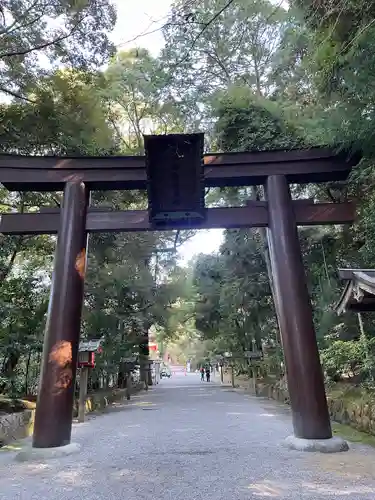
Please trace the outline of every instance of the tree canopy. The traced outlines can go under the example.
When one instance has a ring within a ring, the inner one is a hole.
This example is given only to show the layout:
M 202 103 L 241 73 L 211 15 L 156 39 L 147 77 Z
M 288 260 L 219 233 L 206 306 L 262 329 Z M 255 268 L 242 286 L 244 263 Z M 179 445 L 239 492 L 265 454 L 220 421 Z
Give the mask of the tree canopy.
M 375 257 L 374 132 L 372 128 L 375 101 L 374 2 L 319 2 L 304 0 L 290 1 L 288 9 L 267 0 L 252 0 L 174 1 L 162 30 L 165 44 L 159 56 L 140 46 L 122 52 L 110 43 L 110 34 L 116 22 L 116 10 L 111 0 L 80 1 L 38 0 L 7 0 L 0 6 L 0 139 L 1 153 L 89 155 L 143 154 L 143 133 L 206 131 L 207 148 L 212 151 L 234 151 L 284 149 L 322 145 L 346 148 L 363 156 L 347 184 L 292 187 L 293 196 L 331 202 L 333 191 L 342 199 L 356 198 L 359 216 L 353 227 L 301 228 L 299 234 L 313 306 L 318 341 L 327 375 L 334 378 L 346 374 L 368 382 L 373 371 L 373 330 L 369 316 L 364 313 L 362 333 L 355 315 L 337 318 L 331 309 L 340 292 L 337 267 L 374 267 Z M 182 267 L 177 250 L 195 233 L 182 231 L 90 235 L 82 338 L 104 338 L 104 352 L 92 377 L 101 385 L 117 383 L 123 358 L 137 351 L 140 341 L 152 327 L 158 339 L 181 363 L 191 358 L 198 364 L 230 349 L 237 352 L 268 346 L 274 353 L 269 369 L 280 370 L 282 351 L 272 297 L 272 278 L 265 232 L 261 230 L 225 230 L 222 246 L 212 255 L 201 254 Z M 0 235 L 0 391 L 16 394 L 36 393 L 55 242 L 54 236 L 8 237 Z M 61 206 L 61 193 L 10 193 L 0 187 L 0 212 L 37 210 L 42 206 Z M 261 188 L 208 189 L 206 200 L 207 206 L 234 206 L 264 196 Z M 119 210 L 147 208 L 145 192 L 96 192 L 92 196 L 93 205 L 110 205 Z M 363 348 L 369 353 L 363 363 Z

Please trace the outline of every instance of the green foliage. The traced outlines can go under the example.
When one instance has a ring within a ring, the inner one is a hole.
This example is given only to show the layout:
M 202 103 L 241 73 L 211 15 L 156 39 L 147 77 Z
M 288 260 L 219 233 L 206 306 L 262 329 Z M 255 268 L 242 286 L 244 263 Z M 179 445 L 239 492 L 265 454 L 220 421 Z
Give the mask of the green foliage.
M 174 98 L 166 93 L 166 85 L 168 77 L 159 60 L 153 58 L 146 49 L 134 49 L 127 52 L 120 52 L 112 59 L 109 66 L 104 75 L 105 83 L 103 95 L 110 108 L 110 121 L 114 127 L 123 149 L 126 153 L 139 154 L 143 152 L 143 134 L 182 132 L 183 128 L 182 116 Z
M 275 319 L 265 263 L 261 251 L 258 236 L 250 231 L 231 230 L 226 232 L 225 240 L 217 256 L 200 256 L 195 265 L 195 285 L 198 296 L 196 304 L 196 325 L 205 339 L 215 339 L 221 349 L 220 355 L 225 351 L 231 351 L 239 353 L 253 349 L 255 344 L 260 349 L 262 341 L 273 343 L 277 341 L 275 334 Z
M 359 340 L 345 341 L 337 340 L 331 343 L 326 349 L 322 350 L 321 356 L 323 366 L 329 378 L 335 381 L 339 381 L 344 377 L 348 379 L 354 378 L 358 381 L 362 381 L 374 376 L 375 371 L 375 339 L 360 338 Z
M 254 95 L 249 88 L 234 86 L 219 94 L 214 105 L 214 112 L 217 117 L 216 126 L 216 135 L 219 149 L 226 151 L 246 151 L 253 150 L 257 151 L 273 149 L 282 149 L 302 146 L 303 140 L 298 135 L 297 131 L 293 125 L 287 122 L 278 103 Z
M 0 91 L 9 96 L 20 95 L 27 96 L 29 85 L 34 83 L 39 77 L 47 72 L 46 68 L 48 63 L 53 72 L 56 67 L 61 66 L 83 69 L 87 69 L 100 66 L 113 51 L 113 46 L 109 43 L 108 34 L 114 26 L 116 19 L 116 14 L 112 3 L 108 0 L 79 1 L 65 0 L 3 0 L 1 5 L 0 26 L 1 37 L 0 48 Z
M 115 54 L 108 38 L 115 21 L 115 12 L 110 0 L 96 0 L 91 2 L 6 0 L 0 13 L 0 91 L 8 97 L 0 106 L 1 153 L 89 155 L 140 154 L 143 150 L 143 134 L 205 130 L 210 149 L 230 151 L 285 149 L 323 144 L 337 145 L 362 154 L 364 159 L 354 171 L 349 185 L 333 186 L 343 200 L 350 196 L 359 199 L 358 220 L 353 228 L 300 228 L 300 241 L 313 305 L 317 337 L 326 370 L 330 377 L 354 376 L 369 381 L 373 375 L 373 333 L 370 315 L 362 315 L 367 339 L 360 335 L 355 315 L 338 319 L 331 310 L 339 295 L 338 267 L 372 267 L 375 260 L 374 133 L 372 126 L 375 100 L 374 1 L 320 2 L 305 0 L 291 2 L 288 11 L 266 0 L 241 0 L 227 4 L 226 0 L 199 0 L 192 5 L 175 0 L 163 29 L 166 45 L 158 59 L 142 48 Z M 104 349 L 93 377 L 103 385 L 117 383 L 123 358 L 139 352 L 139 344 L 152 326 L 160 342 L 182 362 L 189 358 L 199 364 L 227 350 L 239 353 L 262 345 L 274 350 L 267 359 L 267 371 L 279 371 L 282 354 L 271 294 L 272 282 L 265 231 L 227 230 L 219 253 L 207 256 L 201 255 L 185 270 L 177 265 L 176 249 L 194 233 L 91 234 L 82 334 L 87 338 L 104 338 Z M 0 388 L 13 394 L 35 392 L 55 242 L 54 237 L 0 237 Z M 0 187 L 0 212 L 37 210 L 42 206 L 60 206 L 61 194 L 41 193 L 9 193 Z M 94 205 L 109 205 L 121 210 L 146 208 L 147 200 L 142 192 L 94 192 L 92 199 Z M 217 206 L 242 205 L 250 198 L 261 199 L 262 188 L 210 190 L 206 203 Z M 332 186 L 292 188 L 295 196 L 313 196 L 316 200 L 329 200 Z
M 210 95 L 219 88 L 224 88 L 233 83 L 247 84 L 255 93 L 261 93 L 263 88 L 269 85 L 269 62 L 278 46 L 278 35 L 283 29 L 287 13 L 266 0 L 240 0 L 229 5 L 225 0 L 214 0 L 210 2 L 200 0 L 192 6 L 187 6 L 183 0 L 176 0 L 173 4 L 169 18 L 169 23 L 165 23 L 164 32 L 166 47 L 161 57 L 175 69 L 174 84 L 181 85 L 185 93 L 194 92 L 194 87 L 199 86 L 199 97 Z M 221 13 L 216 23 L 211 21 L 220 11 Z
M 94 77 L 81 72 L 65 70 L 58 71 L 51 76 L 39 80 L 35 86 L 29 87 L 29 94 L 32 98 L 32 102 L 18 102 L 0 107 L 1 122 L 0 127 L 0 136 L 2 140 L 2 150 L 6 152 L 22 152 L 26 154 L 54 154 L 83 155 L 112 154 L 116 152 L 116 143 L 113 137 L 113 132 L 108 123 L 104 105 L 100 98 L 98 85 L 100 81 L 98 77 Z

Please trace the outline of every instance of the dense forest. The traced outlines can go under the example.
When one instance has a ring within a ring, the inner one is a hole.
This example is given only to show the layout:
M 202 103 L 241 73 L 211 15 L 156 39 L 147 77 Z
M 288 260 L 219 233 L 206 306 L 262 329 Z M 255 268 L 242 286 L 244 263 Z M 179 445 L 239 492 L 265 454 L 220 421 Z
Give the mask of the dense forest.
M 143 133 L 206 131 L 207 151 L 261 150 L 324 145 L 346 148 L 363 156 L 347 184 L 301 187 L 293 196 L 325 200 L 355 198 L 358 203 L 358 220 L 353 227 L 301 228 L 299 233 L 315 317 L 317 337 L 327 378 L 334 381 L 345 375 L 359 383 L 370 384 L 375 373 L 375 344 L 371 315 L 362 314 L 362 331 L 356 315 L 337 317 L 331 308 L 340 292 L 337 270 L 340 266 L 375 268 L 375 140 L 371 124 L 375 109 L 375 1 L 299 0 L 279 3 L 261 0 L 174 0 L 162 31 L 166 44 L 157 58 L 141 47 L 118 52 L 108 38 L 116 23 L 116 11 L 110 0 L 75 1 L 67 0 L 4 0 L 0 7 L 0 153 L 88 155 L 143 154 Z M 276 374 L 282 371 L 282 353 L 271 292 L 266 238 L 261 230 L 225 230 L 224 242 L 216 255 L 200 255 L 186 267 L 178 265 L 178 250 L 194 232 L 90 234 L 82 338 L 104 338 L 104 350 L 93 375 L 107 383 L 118 378 L 123 357 L 138 351 L 139 338 L 152 327 L 163 347 L 167 345 L 180 361 L 190 358 L 199 363 L 225 351 L 239 352 L 263 345 L 273 348 L 262 369 Z M 55 238 L 50 236 L 0 237 L 0 392 L 15 395 L 36 394 L 52 269 Z M 44 206 L 61 206 L 61 193 L 10 193 L 0 187 L 0 212 L 29 212 Z M 145 192 L 94 192 L 91 204 L 126 209 L 146 208 Z M 212 189 L 207 193 L 206 206 L 238 206 L 259 193 L 243 189 Z

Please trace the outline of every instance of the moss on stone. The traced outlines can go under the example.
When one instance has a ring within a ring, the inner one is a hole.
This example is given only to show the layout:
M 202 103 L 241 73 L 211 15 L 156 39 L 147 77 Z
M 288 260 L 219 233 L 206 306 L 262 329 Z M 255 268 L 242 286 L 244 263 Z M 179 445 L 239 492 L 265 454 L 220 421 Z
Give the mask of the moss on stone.
M 16 413 L 21 412 L 27 409 L 35 409 L 35 403 L 26 400 L 18 399 L 8 398 L 4 396 L 0 396 L 0 413 L 7 414 Z

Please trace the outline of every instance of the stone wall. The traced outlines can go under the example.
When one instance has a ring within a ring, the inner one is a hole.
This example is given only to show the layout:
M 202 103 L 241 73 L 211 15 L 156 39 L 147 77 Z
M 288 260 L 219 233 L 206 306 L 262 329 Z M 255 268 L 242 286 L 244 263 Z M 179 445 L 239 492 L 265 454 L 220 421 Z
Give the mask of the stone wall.
M 32 435 L 34 421 L 35 409 L 27 409 L 13 413 L 0 415 L 0 447 L 17 440 L 25 438 Z M 112 403 L 122 400 L 126 395 L 126 389 L 113 389 L 115 390 L 91 394 L 87 396 L 86 407 L 86 413 L 103 410 Z M 74 404 L 73 417 L 76 417 L 78 413 L 78 401 L 76 400 Z M 138 392 L 143 388 L 143 384 L 138 384 L 133 387 L 133 393 Z
M 375 435 L 375 403 L 372 399 L 364 397 L 360 399 L 354 400 L 349 397 L 344 395 L 340 396 L 330 395 L 328 390 L 327 399 L 328 407 L 331 418 L 333 421 L 350 426 L 360 431 Z M 286 388 L 282 388 L 277 384 L 264 384 L 258 383 L 258 396 L 264 396 L 284 403 L 289 404 L 289 395 Z
M 22 439 L 31 435 L 33 431 L 34 416 L 35 410 L 29 409 L 23 410 L 25 411 L 15 413 L 7 414 L 0 416 L 0 447 L 18 439 Z
M 358 430 L 375 436 L 375 401 L 370 398 L 370 396 L 357 399 L 352 399 L 348 396 L 342 395 L 343 396 L 330 395 L 328 390 L 327 398 L 328 408 L 332 420 L 341 424 L 345 424 Z M 277 384 L 260 384 L 258 386 L 258 396 L 263 396 L 284 403 L 289 404 L 289 395 L 286 388 L 282 388 Z
M 100 392 L 87 395 L 85 413 L 91 413 L 89 412 L 99 411 L 104 409 L 111 404 L 121 400 L 126 397 L 126 389 L 114 389 L 110 391 Z M 133 386 L 132 393 L 138 392 L 145 386 L 141 383 L 140 383 Z M 73 417 L 77 417 L 78 413 L 78 400 L 75 400 L 73 411 Z
M 288 389 L 284 387 L 277 383 L 273 384 L 266 384 L 259 382 L 257 384 L 257 396 L 270 398 L 281 402 L 286 404 L 290 404 Z
M 371 393 L 365 394 L 361 394 L 358 388 L 358 395 L 352 388 L 350 393 L 332 390 L 332 395 L 328 388 L 327 401 L 331 419 L 336 422 L 348 425 L 360 431 L 375 435 L 375 401 L 374 397 Z M 288 391 L 284 381 L 272 383 L 267 383 L 257 380 L 257 396 L 269 398 L 286 404 L 290 403 Z M 253 393 L 253 384 L 245 377 L 236 377 L 235 382 L 236 386 Z M 229 377 L 227 377 L 224 382 L 229 384 Z
M 330 413 L 332 419 L 337 422 L 348 425 L 359 430 L 370 434 L 375 435 L 375 402 L 370 400 L 363 400 L 353 401 L 342 398 L 335 398 L 328 395 L 327 400 Z

